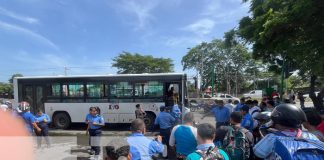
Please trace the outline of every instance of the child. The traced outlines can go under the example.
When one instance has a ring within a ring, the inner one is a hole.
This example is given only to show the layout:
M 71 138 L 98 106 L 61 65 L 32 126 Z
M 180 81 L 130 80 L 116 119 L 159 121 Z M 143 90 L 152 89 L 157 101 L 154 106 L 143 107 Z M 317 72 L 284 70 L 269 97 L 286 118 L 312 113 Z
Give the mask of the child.
M 146 113 L 142 108 L 140 104 L 136 104 L 136 111 L 135 109 L 136 120 L 138 118 L 144 120 L 144 119 L 146 115 Z
M 89 153 L 96 155 L 94 156 L 98 157 L 100 153 L 99 138 L 101 136 L 102 132 L 101 128 L 105 125 L 105 123 L 103 117 L 98 114 L 100 111 L 99 107 L 90 107 L 89 110 L 90 113 L 86 115 L 86 123 L 88 124 L 88 128 L 87 129 L 89 133 L 90 137 L 89 138 L 89 142 L 91 146 L 91 152 Z
M 36 132 L 37 138 L 37 147 L 40 148 L 41 146 L 42 136 L 44 137 L 48 148 L 49 146 L 50 148 L 50 143 L 48 135 L 48 125 L 51 121 L 49 116 L 47 114 L 43 113 L 44 112 L 40 109 L 38 109 L 37 112 L 36 117 L 35 115 L 36 122 L 39 128 L 41 128 L 41 132 Z

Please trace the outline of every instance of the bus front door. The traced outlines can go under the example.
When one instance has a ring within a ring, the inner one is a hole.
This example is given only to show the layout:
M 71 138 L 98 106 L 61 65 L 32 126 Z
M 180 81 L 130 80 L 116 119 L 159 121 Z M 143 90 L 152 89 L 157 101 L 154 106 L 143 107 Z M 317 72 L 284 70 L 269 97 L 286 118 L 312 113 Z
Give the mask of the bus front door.
M 39 108 L 43 110 L 44 113 L 44 102 L 43 95 L 44 97 L 43 90 L 43 86 L 39 86 L 27 85 L 23 88 L 23 97 L 22 101 L 26 101 L 30 104 L 32 113 L 36 113 Z

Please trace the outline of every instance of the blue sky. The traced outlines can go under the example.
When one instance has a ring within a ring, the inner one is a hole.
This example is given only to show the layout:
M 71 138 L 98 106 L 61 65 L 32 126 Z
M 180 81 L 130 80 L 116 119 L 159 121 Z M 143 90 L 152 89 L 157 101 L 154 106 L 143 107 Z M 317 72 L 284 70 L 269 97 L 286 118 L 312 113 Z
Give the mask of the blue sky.
M 237 26 L 239 19 L 248 14 L 248 4 L 242 4 L 240 0 L 0 0 L 0 52 L 1 58 L 0 81 L 6 82 L 13 73 L 21 73 L 26 76 L 53 75 L 64 75 L 64 65 L 69 68 L 68 75 L 93 74 L 101 74 L 116 73 L 116 69 L 111 67 L 112 58 L 124 51 L 174 59 L 175 72 L 182 72 L 181 59 L 186 53 L 188 47 L 192 47 L 201 42 L 223 37 L 223 33 Z

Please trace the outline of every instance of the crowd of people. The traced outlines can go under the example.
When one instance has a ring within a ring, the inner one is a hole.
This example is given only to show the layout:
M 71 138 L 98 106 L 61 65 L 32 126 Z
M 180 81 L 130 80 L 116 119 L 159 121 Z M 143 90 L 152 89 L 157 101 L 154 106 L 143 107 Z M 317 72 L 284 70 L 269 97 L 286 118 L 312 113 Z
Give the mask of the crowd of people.
M 239 102 L 229 100 L 225 105 L 223 100 L 216 100 L 214 105 L 210 111 L 201 117 L 202 119 L 210 115 L 215 116 L 215 125 L 208 123 L 196 124 L 194 114 L 190 112 L 183 115 L 182 123 L 177 123 L 176 117 L 172 106 L 160 107 L 161 111 L 155 121 L 155 125 L 160 127 L 160 135 L 155 139 L 144 138 L 146 127 L 143 121 L 144 117 L 136 116 L 139 118 L 132 122 L 132 130 L 133 134 L 127 139 L 129 150 L 128 159 L 159 159 L 158 157 L 165 159 L 179 159 L 198 160 L 202 159 L 206 160 L 210 159 L 288 159 L 324 159 L 324 153 L 323 132 L 324 116 L 323 112 L 319 112 L 313 108 L 300 108 L 286 101 L 285 103 L 277 100 L 265 100 L 260 103 L 256 100 L 246 99 L 242 98 Z M 137 108 L 136 114 L 144 114 L 145 111 L 140 107 Z M 266 116 L 265 121 L 258 119 L 263 116 Z
M 44 137 L 47 147 L 50 147 L 50 142 L 48 134 L 49 128 L 49 126 L 48 126 L 51 121 L 50 117 L 47 114 L 43 113 L 43 109 L 38 109 L 36 110 L 36 114 L 31 113 L 31 107 L 29 103 L 25 101 L 21 102 L 18 107 L 13 107 L 12 103 L 9 101 L 5 101 L 0 105 L 1 110 L 10 114 L 15 117 L 17 117 L 24 121 L 25 127 L 28 134 L 32 136 L 36 136 L 37 144 L 37 148 L 40 148 L 42 143 L 42 137 Z
M 298 107 L 293 104 L 270 100 L 265 100 L 260 103 L 256 100 L 241 98 L 240 101 L 234 101 L 229 100 L 225 103 L 221 100 L 216 100 L 210 111 L 202 116 L 201 119 L 211 115 L 215 117 L 215 123 L 204 123 L 198 124 L 195 120 L 194 114 L 190 112 L 183 115 L 178 105 L 160 107 L 160 112 L 155 119 L 154 126 L 148 129 L 144 121 L 146 117 L 146 112 L 139 103 L 135 107 L 135 115 L 136 119 L 132 121 L 130 129 L 132 133 L 128 137 L 112 141 L 103 148 L 104 159 L 109 160 L 123 159 L 134 160 L 164 159 L 193 160 L 210 160 L 221 159 L 221 160 L 238 159 L 324 159 L 324 111 L 319 112 L 313 108 L 304 108 Z M 29 134 L 38 136 L 37 146 L 41 147 L 41 137 L 45 137 L 45 141 L 48 147 L 50 146 L 48 135 L 48 125 L 51 121 L 49 116 L 39 109 L 34 116 L 30 111 L 31 108 L 29 102 L 21 102 L 18 108 L 14 109 L 9 101 L 1 104 L 1 110 L 12 113 L 12 115 L 21 117 L 24 121 Z M 102 134 L 102 128 L 105 124 L 104 118 L 100 114 L 100 108 L 94 106 L 89 108 L 89 112 L 84 119 L 87 125 L 86 134 L 89 134 L 90 153 L 97 159 L 102 151 L 100 145 L 100 138 Z M 159 128 L 159 133 L 155 138 L 145 137 L 147 129 L 152 130 Z

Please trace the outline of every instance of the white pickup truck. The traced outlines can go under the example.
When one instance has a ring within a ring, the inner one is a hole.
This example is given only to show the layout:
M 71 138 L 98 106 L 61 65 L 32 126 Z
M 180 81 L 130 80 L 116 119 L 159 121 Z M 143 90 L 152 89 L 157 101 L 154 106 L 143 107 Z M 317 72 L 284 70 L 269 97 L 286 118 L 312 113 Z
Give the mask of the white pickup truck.
M 261 90 L 253 90 L 248 93 L 244 94 L 243 93 L 243 97 L 248 98 L 257 99 L 261 99 L 263 95 L 263 91 Z

